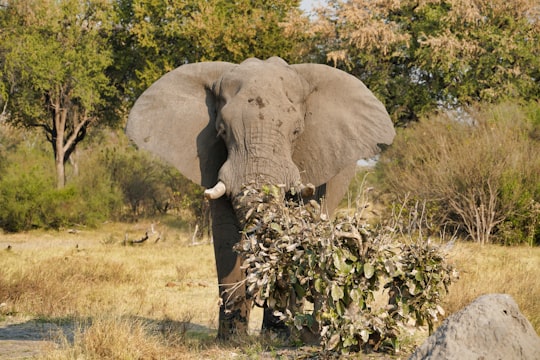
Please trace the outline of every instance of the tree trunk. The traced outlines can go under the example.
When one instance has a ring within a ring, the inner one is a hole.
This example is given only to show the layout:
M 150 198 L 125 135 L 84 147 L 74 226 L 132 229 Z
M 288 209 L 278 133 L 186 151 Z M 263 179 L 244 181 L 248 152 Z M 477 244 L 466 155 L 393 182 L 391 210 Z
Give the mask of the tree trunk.
M 54 147 L 55 155 L 54 153 L 55 159 L 55 164 L 57 179 L 57 189 L 64 189 L 66 180 L 65 173 L 65 164 L 64 157 L 65 159 L 64 143 L 63 139 L 64 133 L 63 123 L 60 123 L 56 128 L 56 137 Z M 64 114 L 60 116 L 65 116 Z
M 52 138 L 52 143 L 54 152 L 57 181 L 57 189 L 64 189 L 66 180 L 65 175 L 65 157 L 64 138 L 67 115 L 67 108 L 62 106 L 61 97 L 59 96 L 56 100 L 54 108 L 54 119 Z
M 56 154 L 55 155 L 55 164 L 57 180 L 57 189 L 63 189 L 65 186 L 66 179 L 65 174 L 65 165 L 63 160 L 64 156 L 62 149 L 58 149 Z
M 70 159 L 76 149 L 76 145 L 83 140 L 86 134 L 86 127 L 91 121 L 86 111 L 80 112 L 78 106 L 73 106 L 68 95 L 65 99 L 60 94 L 56 99 L 52 107 L 53 121 L 53 128 L 49 131 L 51 144 L 52 144 L 55 158 L 55 164 L 57 179 L 57 188 L 61 189 L 65 187 L 66 182 L 65 165 Z M 77 159 L 73 159 L 75 174 L 76 176 L 78 172 Z M 72 122 L 71 126 L 68 126 L 68 121 Z

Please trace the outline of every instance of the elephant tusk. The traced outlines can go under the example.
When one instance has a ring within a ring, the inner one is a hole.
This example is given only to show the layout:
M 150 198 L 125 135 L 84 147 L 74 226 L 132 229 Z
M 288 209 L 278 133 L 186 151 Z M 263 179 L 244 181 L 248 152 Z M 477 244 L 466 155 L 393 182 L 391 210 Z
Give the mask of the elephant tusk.
M 310 197 L 314 195 L 315 191 L 315 187 L 313 184 L 309 183 L 306 186 L 302 185 L 300 189 L 300 193 L 303 198 Z
M 225 185 L 222 181 L 218 181 L 218 183 L 212 188 L 208 189 L 204 191 L 204 194 L 207 199 L 217 199 L 221 197 L 225 194 L 226 190 L 226 186 Z

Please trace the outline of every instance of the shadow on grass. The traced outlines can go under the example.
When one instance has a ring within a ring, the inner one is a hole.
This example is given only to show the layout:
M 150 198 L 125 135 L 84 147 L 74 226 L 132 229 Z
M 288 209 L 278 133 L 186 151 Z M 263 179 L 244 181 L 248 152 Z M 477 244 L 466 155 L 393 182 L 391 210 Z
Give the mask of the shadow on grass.
M 5 358 L 1 355 L 16 357 L 24 354 L 33 356 L 38 353 L 44 342 L 55 343 L 74 344 L 78 334 L 83 334 L 95 324 L 98 324 L 100 320 L 96 318 L 60 318 L 34 319 L 22 321 L 8 319 L 0 322 L 0 358 Z M 216 331 L 205 326 L 188 322 L 169 320 L 171 319 L 159 320 L 131 316 L 119 317 L 121 322 L 136 324 L 143 324 L 149 334 L 162 338 L 168 342 L 172 341 L 178 343 L 198 341 L 211 343 L 215 337 Z
M 278 358 L 285 359 L 319 359 L 320 347 L 293 345 L 284 340 L 271 339 L 260 335 L 243 336 L 224 342 L 216 339 L 216 330 L 205 326 L 188 322 L 169 320 L 158 320 L 132 316 L 111 317 L 113 322 L 132 324 L 136 326 L 143 325 L 147 335 L 157 337 L 166 348 L 179 350 L 201 358 L 233 358 L 241 354 L 249 358 L 272 359 Z M 85 336 L 90 331 L 92 326 L 100 326 L 100 318 L 74 319 L 33 319 L 22 322 L 5 324 L 0 323 L 0 359 L 14 359 L 38 357 L 42 355 L 46 355 L 51 346 L 63 348 L 77 347 L 81 336 Z M 111 331 L 110 336 L 118 335 Z M 168 358 L 164 353 L 163 358 Z

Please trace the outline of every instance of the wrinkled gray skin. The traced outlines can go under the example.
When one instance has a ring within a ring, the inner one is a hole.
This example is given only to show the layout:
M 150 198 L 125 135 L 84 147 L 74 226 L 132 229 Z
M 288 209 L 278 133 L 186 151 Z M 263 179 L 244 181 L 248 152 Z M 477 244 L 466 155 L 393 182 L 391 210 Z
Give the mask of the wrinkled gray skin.
M 380 150 L 378 145 L 391 143 L 395 134 L 391 121 L 384 107 L 358 79 L 339 70 L 320 64 L 289 65 L 281 58 L 273 57 L 265 61 L 249 59 L 239 64 L 220 62 L 195 63 L 182 66 L 166 74 L 142 94 L 131 111 L 126 130 L 129 137 L 141 148 L 151 152 L 179 169 L 185 176 L 207 188 L 213 188 L 219 180 L 224 184 L 225 195 L 211 201 L 212 223 L 220 296 L 223 302 L 220 308 L 218 338 L 227 339 L 232 335 L 246 333 L 251 303 L 246 297 L 245 288 L 241 287 L 232 293 L 225 291 L 245 277 L 240 267 L 241 260 L 231 247 L 240 240 L 241 223 L 233 210 L 233 205 L 243 207 L 234 200 L 244 184 L 252 182 L 259 184 L 283 184 L 288 188 L 300 182 L 317 186 L 316 197 L 325 196 L 325 203 L 329 212 L 333 211 L 344 194 L 354 173 L 357 159 L 374 156 Z M 269 311 L 265 311 L 263 328 L 270 328 L 277 324 Z

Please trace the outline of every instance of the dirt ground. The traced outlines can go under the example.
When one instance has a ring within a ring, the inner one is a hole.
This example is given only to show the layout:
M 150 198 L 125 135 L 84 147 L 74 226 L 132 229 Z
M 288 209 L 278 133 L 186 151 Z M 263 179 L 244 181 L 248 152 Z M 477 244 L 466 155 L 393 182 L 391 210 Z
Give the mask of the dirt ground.
M 9 317 L 0 323 L 0 359 L 22 359 L 31 358 L 49 350 L 54 348 L 55 344 L 53 340 L 59 332 L 66 334 L 72 332 L 68 325 L 61 327 L 55 324 L 27 319 Z

